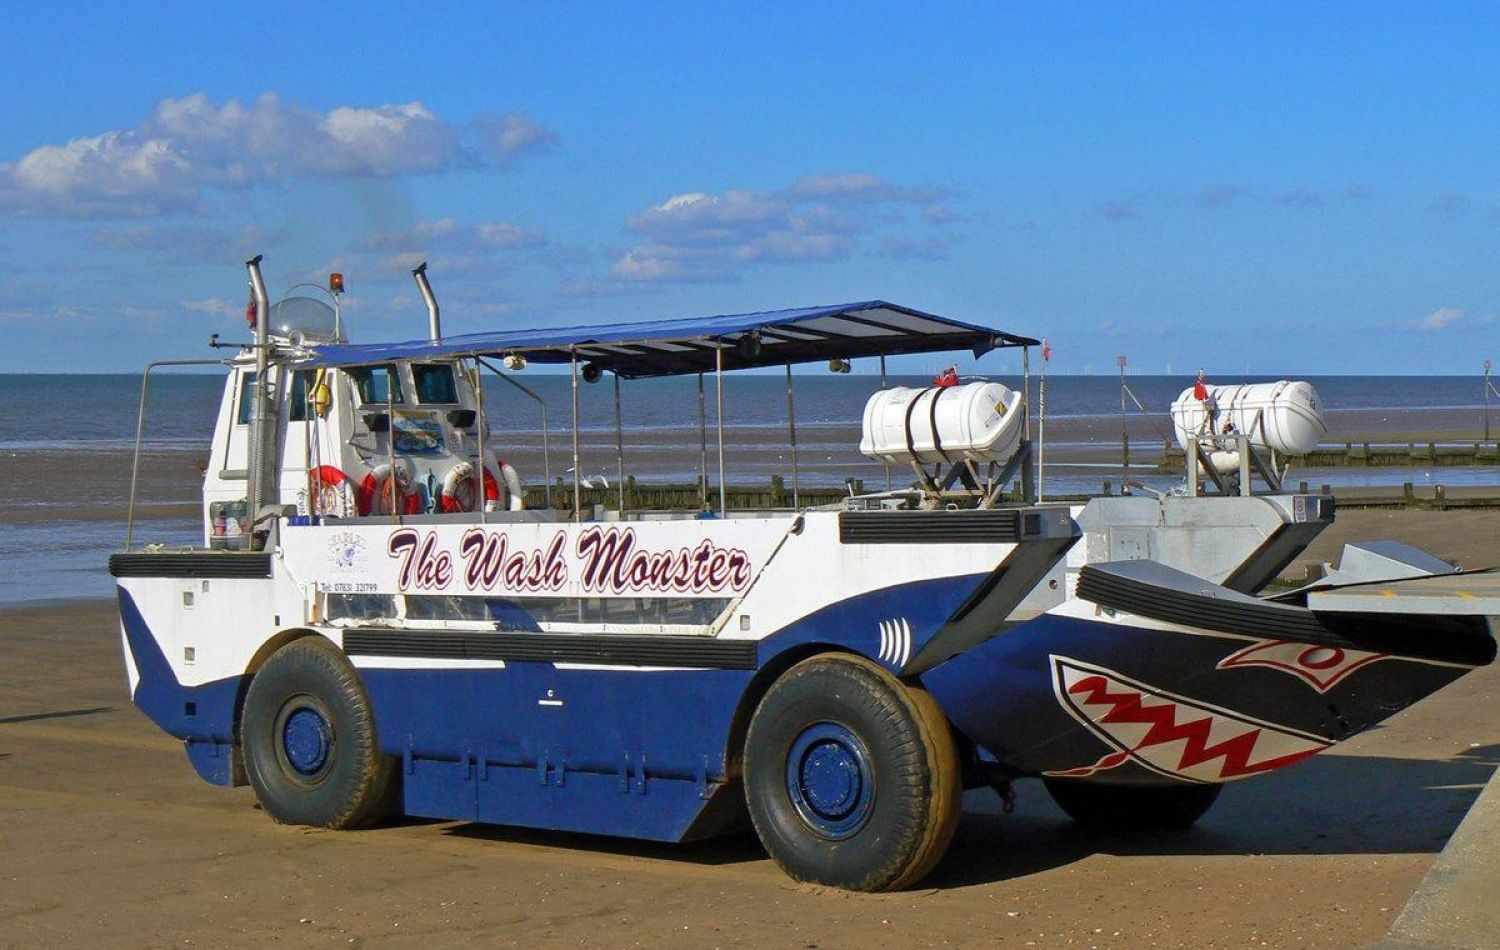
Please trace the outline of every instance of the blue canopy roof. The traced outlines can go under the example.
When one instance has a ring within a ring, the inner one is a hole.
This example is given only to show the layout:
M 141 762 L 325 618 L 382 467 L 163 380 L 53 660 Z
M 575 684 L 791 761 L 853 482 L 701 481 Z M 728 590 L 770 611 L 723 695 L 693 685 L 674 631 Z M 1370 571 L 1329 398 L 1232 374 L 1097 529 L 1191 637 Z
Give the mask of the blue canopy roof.
M 312 347 L 311 365 L 346 366 L 440 357 L 522 354 L 530 361 L 544 363 L 591 362 L 626 379 L 714 371 L 717 351 L 722 351 L 723 368 L 729 370 L 842 358 L 967 350 L 978 356 L 997 347 L 1035 345 L 1038 341 L 876 300 L 821 307 L 744 314 L 590 326 L 496 331 L 448 337 L 437 343 L 426 340 L 379 344 L 331 344 Z

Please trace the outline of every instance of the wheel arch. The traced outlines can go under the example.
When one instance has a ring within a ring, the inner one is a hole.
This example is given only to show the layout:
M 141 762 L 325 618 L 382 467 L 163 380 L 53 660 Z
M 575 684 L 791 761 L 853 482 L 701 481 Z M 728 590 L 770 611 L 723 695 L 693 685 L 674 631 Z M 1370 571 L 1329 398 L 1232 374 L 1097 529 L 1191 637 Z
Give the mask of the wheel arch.
M 807 642 L 788 648 L 778 653 L 757 670 L 754 676 L 741 695 L 733 717 L 728 735 L 725 756 L 726 781 L 741 776 L 746 738 L 754 712 L 773 683 L 796 664 L 815 656 L 830 654 L 861 656 L 858 652 L 832 642 Z
M 273 654 L 292 642 L 312 636 L 328 637 L 313 629 L 304 627 L 296 627 L 283 630 L 268 638 L 256 651 L 246 665 L 236 696 L 233 718 L 233 724 L 235 739 L 235 755 L 239 757 L 239 738 L 242 715 L 246 696 L 251 682 L 256 674 Z

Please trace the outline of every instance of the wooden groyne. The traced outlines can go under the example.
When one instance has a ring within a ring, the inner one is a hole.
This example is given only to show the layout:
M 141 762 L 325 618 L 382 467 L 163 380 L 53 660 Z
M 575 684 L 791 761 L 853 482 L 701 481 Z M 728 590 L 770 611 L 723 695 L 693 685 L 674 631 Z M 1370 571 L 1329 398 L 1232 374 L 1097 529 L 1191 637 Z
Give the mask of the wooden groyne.
M 1303 481 L 1285 484 L 1288 492 L 1331 494 L 1341 508 L 1397 508 L 1434 510 L 1500 508 L 1500 472 L 1493 486 L 1448 487 L 1440 483 L 1418 485 L 1412 482 L 1390 487 L 1335 487 Z M 641 483 L 631 476 L 625 482 L 624 502 L 627 510 L 696 510 L 702 508 L 703 488 L 700 483 Z M 794 507 L 794 496 L 789 482 L 775 475 L 763 484 L 731 484 L 726 491 L 730 510 L 758 510 Z M 795 501 L 804 508 L 838 503 L 851 495 L 866 492 L 864 481 L 855 478 L 846 486 L 821 486 L 800 487 Z M 581 489 L 584 510 L 598 506 L 617 511 L 622 499 L 618 484 Z M 551 489 L 551 507 L 556 510 L 571 510 L 573 502 L 572 483 L 557 478 Z M 526 486 L 526 507 L 540 509 L 548 507 L 545 485 Z M 1093 494 L 1047 495 L 1047 502 L 1084 504 Z M 1100 494 L 1109 495 L 1119 492 L 1118 480 L 1102 481 Z M 717 508 L 719 501 L 718 486 L 708 486 L 709 507 Z
M 1293 464 L 1298 467 L 1408 467 L 1415 466 L 1454 467 L 1500 465 L 1500 441 L 1384 443 L 1364 441 L 1322 444 L 1303 456 L 1292 458 Z M 1174 444 L 1165 449 L 1157 468 L 1164 473 L 1181 473 L 1185 471 L 1185 452 Z
M 866 491 L 862 479 L 852 479 L 848 486 L 800 486 L 794 495 L 792 486 L 782 476 L 772 476 L 768 482 L 757 484 L 730 484 L 726 491 L 729 510 L 789 508 L 794 506 L 813 507 L 836 503 L 845 498 Z M 643 483 L 628 475 L 623 486 L 623 501 L 626 510 L 694 510 L 702 508 L 705 496 L 710 507 L 718 508 L 720 495 L 717 485 L 704 486 L 701 481 L 685 483 Z M 610 510 L 618 510 L 622 500 L 621 486 L 613 484 L 607 486 L 586 487 L 581 490 L 582 506 L 586 511 L 598 505 Z M 573 504 L 573 487 L 571 482 L 558 477 L 550 490 L 550 508 L 571 511 Z M 547 489 L 541 485 L 529 485 L 525 487 L 527 508 L 549 508 Z

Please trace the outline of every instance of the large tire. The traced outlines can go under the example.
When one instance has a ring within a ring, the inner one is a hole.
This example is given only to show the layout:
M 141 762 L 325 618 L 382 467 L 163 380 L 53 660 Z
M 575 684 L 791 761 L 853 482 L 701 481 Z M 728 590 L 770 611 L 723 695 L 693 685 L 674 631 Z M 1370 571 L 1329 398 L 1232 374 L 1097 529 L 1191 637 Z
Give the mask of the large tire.
M 365 827 L 382 819 L 390 810 L 399 772 L 391 757 L 380 754 L 370 702 L 354 668 L 334 645 L 321 636 L 312 636 L 293 641 L 273 654 L 251 680 L 241 718 L 241 741 L 248 777 L 264 810 L 278 822 L 338 829 Z
M 895 890 L 916 883 L 938 863 L 950 844 L 961 808 L 962 774 L 952 732 L 940 708 L 924 689 L 903 684 L 881 667 L 859 656 L 825 655 L 808 659 L 790 669 L 771 686 L 754 713 L 746 739 L 744 774 L 747 803 L 755 829 L 771 857 L 794 879 L 861 891 Z
M 1182 830 L 1191 827 L 1214 804 L 1222 788 L 1221 784 L 1196 784 L 1180 783 L 1168 786 L 1134 786 L 1099 784 L 1071 779 L 1049 779 L 1043 780 L 1048 792 L 1061 809 L 1082 825 L 1100 831 Z

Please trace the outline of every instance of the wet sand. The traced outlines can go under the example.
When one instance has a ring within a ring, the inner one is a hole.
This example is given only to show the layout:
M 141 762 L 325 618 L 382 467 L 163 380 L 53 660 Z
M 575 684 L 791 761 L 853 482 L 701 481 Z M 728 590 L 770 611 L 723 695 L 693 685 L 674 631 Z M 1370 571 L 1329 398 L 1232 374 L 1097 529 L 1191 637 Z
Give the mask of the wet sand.
M 671 846 L 444 822 L 409 821 L 354 834 L 279 827 L 257 810 L 251 790 L 213 788 L 197 780 L 180 748 L 129 705 L 111 603 L 51 603 L 0 613 L 0 946 L 122 948 L 176 946 L 418 947 L 458 943 L 528 947 L 1244 947 L 1358 947 L 1382 935 L 1500 760 L 1500 669 L 1481 670 L 1337 750 L 1263 779 L 1233 784 L 1195 831 L 1178 834 L 1094 836 L 1069 823 L 1033 782 L 1020 783 L 1018 809 L 1007 817 L 991 792 L 972 792 L 951 854 L 920 890 L 894 895 L 854 895 L 793 884 L 772 865 L 751 836 Z M 1393 536 L 1463 560 L 1493 560 L 1500 512 L 1347 511 L 1308 554 L 1328 557 L 1344 539 Z
M 0 524 L 34 522 L 54 517 L 123 519 L 130 486 L 132 453 L 118 449 L 90 452 L 30 449 L 0 453 Z M 1473 442 L 1483 438 L 1483 419 L 1470 409 L 1330 411 L 1327 443 Z M 138 489 L 138 518 L 180 517 L 187 506 L 196 506 L 209 446 L 199 451 L 162 451 L 148 445 L 143 453 Z M 860 455 L 858 423 L 798 427 L 798 464 L 806 483 L 839 484 L 846 478 L 883 479 L 883 468 Z M 641 479 L 691 481 L 699 473 L 703 457 L 695 427 L 646 432 L 629 430 L 624 437 L 624 471 Z M 1048 463 L 1117 464 L 1121 459 L 1120 419 L 1108 417 L 1048 419 L 1045 432 Z M 792 458 L 785 429 L 730 425 L 726 430 L 726 466 L 731 481 L 762 482 L 777 474 L 790 479 Z M 548 470 L 555 480 L 573 466 L 571 432 L 562 430 L 551 433 L 548 460 L 544 461 L 538 432 L 511 443 L 496 438 L 489 446 L 517 467 L 528 483 L 540 484 Z M 1125 418 L 1135 461 L 1154 463 L 1160 455 L 1162 440 L 1172 436 L 1166 415 L 1146 416 L 1134 412 Z M 612 482 L 618 470 L 614 431 L 591 429 L 581 434 L 580 467 L 585 476 L 604 476 Z M 709 430 L 708 469 L 716 474 L 716 432 Z M 1500 415 L 1497 411 L 1493 435 L 1500 436 Z M 1500 486 L 1500 467 L 1492 470 Z

